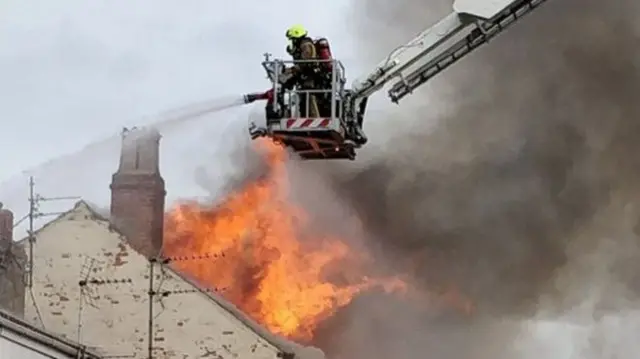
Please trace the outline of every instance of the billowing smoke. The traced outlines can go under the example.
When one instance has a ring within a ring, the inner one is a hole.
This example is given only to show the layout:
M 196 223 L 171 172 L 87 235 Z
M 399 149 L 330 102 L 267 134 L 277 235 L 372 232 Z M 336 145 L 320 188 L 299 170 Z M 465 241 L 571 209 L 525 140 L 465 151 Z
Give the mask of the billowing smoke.
M 393 127 L 393 137 L 365 168 L 354 173 L 352 164 L 331 172 L 335 187 L 360 213 L 373 237 L 382 242 L 388 255 L 396 261 L 411 260 L 416 275 L 433 288 L 452 282 L 477 303 L 478 313 L 472 324 L 445 319 L 430 319 L 380 297 L 353 304 L 330 328 L 324 345 L 333 357 L 380 358 L 522 357 L 512 345 L 525 331 L 519 318 L 571 318 L 572 325 L 593 325 L 593 321 L 637 303 L 640 256 L 638 237 L 640 186 L 640 77 L 637 21 L 640 17 L 637 1 L 553 0 L 488 45 L 434 80 L 430 93 L 413 94 L 427 98 L 435 92 L 444 108 L 435 125 L 426 121 L 424 115 L 403 113 L 376 120 Z M 402 0 L 389 2 L 360 0 L 355 22 L 365 53 L 380 56 L 417 32 L 448 10 L 449 1 Z M 607 350 L 625 358 L 636 354 L 629 340 Z M 606 357 L 577 350 L 577 357 Z M 515 324 L 496 324 L 497 317 Z M 600 337 L 600 347 L 612 345 Z M 375 138 L 385 133 L 370 133 Z
M 367 128 L 373 143 L 360 153 L 367 162 L 293 165 L 295 199 L 305 202 L 322 227 L 346 233 L 352 208 L 364 225 L 369 245 L 385 255 L 383 266 L 410 273 L 429 291 L 456 292 L 473 300 L 477 311 L 471 316 L 425 310 L 423 303 L 409 303 L 376 293 L 364 294 L 326 323 L 316 339 L 331 359 L 444 358 L 537 358 L 544 353 L 556 358 L 633 358 L 639 349 L 631 334 L 640 330 L 638 299 L 640 264 L 639 236 L 640 162 L 640 70 L 639 27 L 640 4 L 632 0 L 551 0 L 505 33 L 430 82 L 432 86 L 416 93 L 390 115 L 371 114 Z M 379 59 L 450 10 L 450 0 L 357 0 L 353 17 L 354 33 L 361 41 L 359 50 L 363 58 Z M 260 169 L 242 174 L 232 187 L 260 174 Z M 246 153 L 237 157 L 246 163 L 254 163 Z

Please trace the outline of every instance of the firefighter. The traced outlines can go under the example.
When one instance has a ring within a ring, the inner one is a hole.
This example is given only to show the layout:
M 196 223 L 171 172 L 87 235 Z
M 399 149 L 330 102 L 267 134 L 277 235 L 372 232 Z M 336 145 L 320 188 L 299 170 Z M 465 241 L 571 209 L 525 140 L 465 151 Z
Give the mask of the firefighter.
M 288 78 L 283 85 L 287 88 L 291 88 L 297 84 L 300 91 L 299 95 L 301 117 L 320 117 L 318 102 L 318 94 L 310 93 L 305 91 L 320 89 L 320 74 L 321 70 L 317 62 L 310 62 L 308 63 L 299 63 L 285 70 L 285 74 Z M 290 41 L 286 51 L 291 55 L 294 61 L 303 60 L 317 60 L 318 56 L 315 42 L 308 36 L 308 32 L 302 25 L 295 25 L 286 30 L 286 38 Z

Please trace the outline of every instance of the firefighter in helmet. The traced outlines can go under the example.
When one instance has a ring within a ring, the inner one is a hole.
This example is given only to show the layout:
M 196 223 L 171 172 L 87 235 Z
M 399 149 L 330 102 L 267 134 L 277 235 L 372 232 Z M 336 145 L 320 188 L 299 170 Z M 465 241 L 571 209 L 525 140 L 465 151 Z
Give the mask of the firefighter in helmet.
M 319 105 L 318 100 L 322 98 L 321 93 L 312 93 L 304 91 L 322 89 L 322 83 L 321 67 L 318 62 L 312 61 L 319 59 L 315 41 L 308 36 L 308 32 L 302 25 L 295 25 L 286 30 L 286 37 L 289 42 L 287 47 L 287 51 L 292 57 L 294 61 L 305 60 L 311 60 L 311 62 L 305 63 L 299 63 L 285 70 L 285 74 L 288 78 L 285 83 L 285 87 L 291 88 L 296 84 L 301 91 L 299 97 L 300 103 L 300 111 L 302 117 L 320 117 Z

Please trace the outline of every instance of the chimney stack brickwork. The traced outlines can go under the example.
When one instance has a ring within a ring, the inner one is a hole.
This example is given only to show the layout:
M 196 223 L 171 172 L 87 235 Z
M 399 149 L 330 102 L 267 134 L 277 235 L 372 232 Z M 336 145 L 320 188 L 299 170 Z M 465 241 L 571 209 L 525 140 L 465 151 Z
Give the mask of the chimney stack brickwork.
M 111 222 L 126 238 L 129 244 L 137 251 L 147 257 L 154 257 L 160 254 L 162 246 L 165 198 L 166 194 L 164 181 L 160 174 L 159 167 L 159 148 L 160 134 L 154 129 L 134 129 L 130 130 L 124 129 L 119 168 L 112 176 L 111 191 Z
M 14 244 L 13 238 L 14 216 L 13 212 L 5 208 L 0 201 L 0 308 L 8 311 L 23 318 L 24 312 L 25 293 L 24 268 L 27 260 L 25 250 L 19 245 Z

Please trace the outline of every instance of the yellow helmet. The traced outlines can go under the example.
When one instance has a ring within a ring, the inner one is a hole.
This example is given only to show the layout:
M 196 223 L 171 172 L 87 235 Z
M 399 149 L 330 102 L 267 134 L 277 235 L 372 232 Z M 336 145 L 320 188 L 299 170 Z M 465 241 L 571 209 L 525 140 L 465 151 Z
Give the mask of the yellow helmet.
M 298 39 L 304 37 L 308 34 L 307 30 L 301 25 L 292 25 L 286 32 L 286 37 L 289 39 Z

